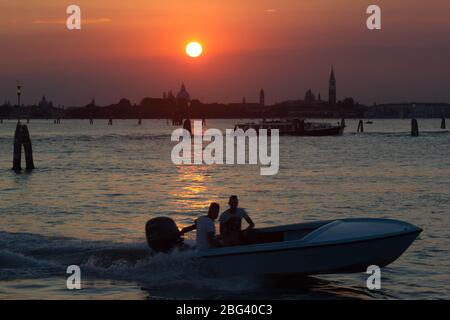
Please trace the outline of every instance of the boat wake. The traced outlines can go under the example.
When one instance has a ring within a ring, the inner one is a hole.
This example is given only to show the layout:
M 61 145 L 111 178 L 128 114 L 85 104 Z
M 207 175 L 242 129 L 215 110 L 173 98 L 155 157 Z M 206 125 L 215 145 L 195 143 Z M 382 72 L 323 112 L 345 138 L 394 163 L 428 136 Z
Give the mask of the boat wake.
M 66 270 L 69 265 L 77 265 L 81 268 L 82 280 L 108 280 L 123 281 L 133 284 L 144 292 L 150 298 L 187 299 L 209 299 L 288 298 L 333 299 L 348 298 L 366 299 L 372 297 L 364 290 L 356 290 L 325 280 L 309 277 L 301 277 L 297 279 L 290 277 L 274 278 L 248 277 L 219 277 L 207 274 L 199 260 L 194 258 L 193 251 L 175 251 L 169 254 L 154 254 L 147 248 L 146 243 L 125 244 L 96 241 L 85 241 L 77 239 L 60 237 L 47 237 L 32 234 L 0 232 L 0 281 L 14 281 L 29 279 L 61 278 L 61 287 L 56 290 L 65 290 L 67 275 Z

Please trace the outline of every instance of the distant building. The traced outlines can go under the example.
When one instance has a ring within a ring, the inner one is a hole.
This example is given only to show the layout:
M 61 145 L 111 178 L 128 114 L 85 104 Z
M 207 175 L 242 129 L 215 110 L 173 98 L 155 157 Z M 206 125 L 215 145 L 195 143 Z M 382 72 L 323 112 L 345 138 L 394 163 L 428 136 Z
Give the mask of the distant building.
M 173 101 L 175 100 L 175 97 L 172 91 L 170 90 L 169 90 L 166 97 L 167 97 L 168 100 Z
M 120 100 L 118 104 L 119 107 L 124 108 L 130 108 L 131 106 L 131 101 L 125 98 L 124 98 L 120 99 Z
M 91 107 L 96 107 L 97 106 L 96 103 L 95 98 L 92 98 L 91 102 L 86 106 Z
M 260 92 L 260 106 L 264 107 L 265 105 L 265 93 L 263 89 L 261 89 Z
M 307 102 L 312 102 L 316 101 L 316 98 L 314 94 L 310 88 L 305 94 L 304 101 Z
M 331 106 L 335 106 L 336 104 L 336 81 L 334 73 L 334 69 L 332 65 L 332 67 L 331 72 L 329 80 L 329 105 Z
M 373 118 L 446 118 L 450 117 L 450 104 L 446 103 L 435 103 L 413 102 L 408 102 L 406 103 L 389 103 L 376 105 L 369 107 L 367 112 L 367 116 Z
M 53 102 L 49 101 L 48 102 L 46 98 L 44 95 L 38 105 L 41 108 L 46 108 L 53 107 Z
M 190 95 L 187 91 L 185 86 L 184 83 L 183 83 L 179 92 L 178 93 L 176 97 L 177 103 L 182 104 L 186 104 L 191 101 L 191 99 Z

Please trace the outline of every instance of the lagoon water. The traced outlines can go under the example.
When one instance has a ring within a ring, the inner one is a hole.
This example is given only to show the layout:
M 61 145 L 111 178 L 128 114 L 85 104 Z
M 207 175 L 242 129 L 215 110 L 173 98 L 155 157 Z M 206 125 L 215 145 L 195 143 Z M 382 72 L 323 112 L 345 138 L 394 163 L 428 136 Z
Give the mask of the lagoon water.
M 415 139 L 410 136 L 410 120 L 374 120 L 373 125 L 365 124 L 365 134 L 356 134 L 357 121 L 348 120 L 345 134 L 341 137 L 280 137 L 280 172 L 274 176 L 261 176 L 259 165 L 174 166 L 170 157 L 172 146 L 170 135 L 174 127 L 167 125 L 165 120 L 144 120 L 140 127 L 135 120 L 115 120 L 113 126 L 107 126 L 107 120 L 95 120 L 91 127 L 88 120 L 62 120 L 60 125 L 55 125 L 52 120 L 32 120 L 29 126 L 33 145 L 36 170 L 29 174 L 12 172 L 12 149 L 15 121 L 4 121 L 0 126 L 0 299 L 169 299 L 188 298 L 349 299 L 450 299 L 449 223 L 450 205 L 450 132 L 440 130 L 440 119 L 419 120 L 421 135 Z M 210 201 L 218 201 L 224 210 L 230 194 L 239 194 L 241 207 L 245 207 L 258 226 L 264 226 L 349 217 L 384 217 L 404 220 L 423 228 L 424 232 L 398 260 L 382 270 L 382 290 L 370 291 L 366 288 L 367 274 L 337 275 L 303 278 L 268 279 L 247 277 L 219 278 L 202 274 L 187 252 L 148 257 L 143 226 L 150 217 L 169 216 L 175 219 L 180 227 L 192 223 L 197 216 L 204 213 Z M 66 267 L 72 264 L 80 265 L 82 272 L 82 290 L 69 291 L 66 287 Z M 222 129 L 234 127 L 235 120 L 207 120 L 207 126 Z

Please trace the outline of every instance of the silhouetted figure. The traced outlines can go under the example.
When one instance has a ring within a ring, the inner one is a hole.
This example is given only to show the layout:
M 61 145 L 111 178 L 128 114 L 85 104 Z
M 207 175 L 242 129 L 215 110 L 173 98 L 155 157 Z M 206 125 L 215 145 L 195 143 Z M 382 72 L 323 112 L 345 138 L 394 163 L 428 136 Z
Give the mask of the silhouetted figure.
M 197 249 L 202 250 L 208 249 L 208 248 L 220 246 L 220 243 L 217 238 L 216 235 L 215 223 L 214 222 L 217 218 L 219 214 L 220 208 L 219 204 L 215 203 L 211 203 L 207 215 L 200 217 L 196 220 L 194 225 L 189 226 L 182 229 L 180 233 L 184 234 L 195 229 L 197 230 L 196 237 L 196 241 Z
M 247 229 L 251 229 L 254 228 L 255 224 L 244 209 L 238 207 L 239 202 L 237 196 L 233 195 L 229 199 L 228 205 L 229 203 L 230 208 L 221 214 L 219 221 L 220 221 L 220 232 L 225 246 L 226 245 L 237 245 L 241 242 L 241 238 L 242 218 L 246 220 L 249 225 Z

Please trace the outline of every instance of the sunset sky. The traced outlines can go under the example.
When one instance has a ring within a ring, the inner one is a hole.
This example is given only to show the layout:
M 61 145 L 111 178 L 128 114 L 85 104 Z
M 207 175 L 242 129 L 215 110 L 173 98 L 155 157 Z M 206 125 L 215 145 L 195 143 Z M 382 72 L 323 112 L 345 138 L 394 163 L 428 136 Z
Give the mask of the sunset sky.
M 162 97 L 163 91 L 178 91 L 181 82 L 185 82 L 190 95 L 206 102 L 239 102 L 244 96 L 249 101 L 257 101 L 259 89 L 264 87 L 268 104 L 302 97 L 309 88 L 326 98 L 330 66 L 334 65 L 337 80 L 338 100 L 350 95 L 367 104 L 387 102 L 420 101 L 450 102 L 450 0 L 396 0 L 392 1 L 320 0 L 151 0 L 76 0 L 72 1 L 50 0 L 0 0 L 0 104 L 7 100 L 16 101 L 15 86 L 19 81 L 24 86 L 23 103 L 36 103 L 44 94 L 56 103 L 68 106 L 85 105 L 94 97 L 98 104 L 110 104 L 125 96 L 138 103 L 145 96 Z M 366 7 L 372 3 L 382 7 L 382 31 L 369 31 L 366 27 Z M 82 30 L 68 31 L 65 25 L 66 9 L 69 4 L 78 4 L 82 11 Z M 185 46 L 191 39 L 201 42 L 205 53 L 195 60 L 185 55 Z

